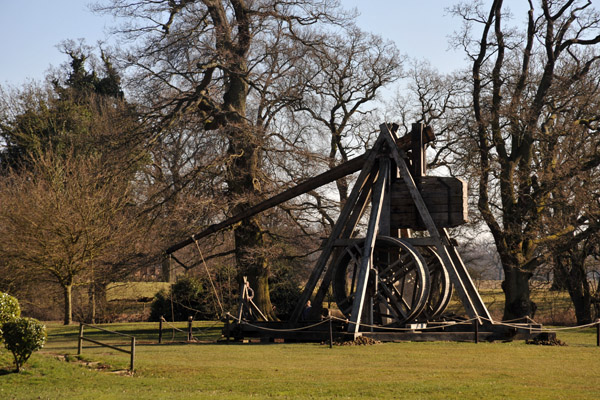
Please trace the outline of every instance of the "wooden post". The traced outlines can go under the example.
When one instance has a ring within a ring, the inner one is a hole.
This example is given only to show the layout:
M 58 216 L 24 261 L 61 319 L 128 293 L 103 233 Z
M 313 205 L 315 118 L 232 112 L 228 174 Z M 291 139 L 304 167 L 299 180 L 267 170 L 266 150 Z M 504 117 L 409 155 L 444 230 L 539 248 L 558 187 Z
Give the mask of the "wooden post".
M 135 349 L 135 343 L 136 341 L 135 337 L 132 337 L 131 340 L 131 345 L 130 364 L 130 371 L 133 372 L 134 370 Z
M 78 341 L 78 348 L 77 355 L 80 355 L 82 351 L 83 333 L 83 323 L 80 323 Z
M 411 139 L 412 155 L 411 159 L 412 163 L 412 168 L 414 177 L 421 177 L 425 175 L 426 171 L 425 147 L 423 140 L 423 132 L 424 124 L 420 123 L 412 123 Z
M 597 346 L 600 346 L 600 319 L 598 319 L 597 322 L 596 326 L 597 340 Z
M 159 330 L 158 343 L 160 344 L 162 343 L 163 327 L 163 317 L 161 316 L 159 320 Z
M 473 321 L 474 325 L 475 339 L 475 343 L 478 344 L 479 342 L 479 336 L 478 338 L 479 330 L 479 324 L 477 319 L 476 319 Z
M 230 323 L 229 316 L 226 316 L 225 327 L 226 339 L 226 343 L 229 344 L 230 340 Z
M 192 326 L 193 318 L 194 317 L 190 316 L 188 318 L 188 341 L 191 341 L 192 339 Z
M 332 319 L 330 315 L 329 320 L 329 347 L 332 348 L 333 346 L 333 341 L 332 324 Z

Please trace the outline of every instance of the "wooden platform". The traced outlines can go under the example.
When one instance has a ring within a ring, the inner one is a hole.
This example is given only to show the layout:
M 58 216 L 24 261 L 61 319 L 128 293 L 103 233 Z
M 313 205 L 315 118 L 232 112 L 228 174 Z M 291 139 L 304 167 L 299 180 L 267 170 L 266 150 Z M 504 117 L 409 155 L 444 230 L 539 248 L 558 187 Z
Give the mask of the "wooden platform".
M 462 342 L 495 341 L 532 340 L 540 335 L 550 339 L 557 337 L 554 332 L 540 332 L 542 325 L 536 324 L 513 324 L 509 326 L 501 324 L 488 324 L 481 325 L 476 329 L 474 324 L 457 322 L 449 325 L 437 323 L 425 324 L 419 324 L 416 329 L 404 328 L 400 330 L 386 330 L 382 329 L 358 332 L 357 336 L 362 336 L 383 342 L 430 341 L 458 341 Z M 293 324 L 288 322 L 271 322 L 235 323 L 224 329 L 223 334 L 228 335 L 234 340 L 242 341 L 246 339 L 257 338 L 262 342 L 328 342 L 330 337 L 329 321 L 324 321 L 321 325 L 314 326 L 318 321 Z M 347 324 L 339 321 L 332 321 L 331 332 L 334 341 L 349 341 L 356 339 L 354 335 L 347 332 Z

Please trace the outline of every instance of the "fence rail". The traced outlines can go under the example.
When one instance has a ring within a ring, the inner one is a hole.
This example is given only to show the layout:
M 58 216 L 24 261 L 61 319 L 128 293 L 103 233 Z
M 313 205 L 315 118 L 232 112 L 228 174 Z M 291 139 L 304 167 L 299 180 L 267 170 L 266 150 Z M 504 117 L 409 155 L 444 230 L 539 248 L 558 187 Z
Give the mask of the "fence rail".
M 83 341 L 87 341 L 101 346 L 110 348 L 114 350 L 130 354 L 130 366 L 129 370 L 133 372 L 134 370 L 135 353 L 136 339 L 134 336 L 125 334 L 119 332 L 113 331 L 93 325 L 82 323 L 80 323 L 79 333 L 78 340 L 78 346 L 77 355 L 81 354 L 83 345 Z M 130 338 L 130 350 L 124 349 L 83 336 L 84 326 L 92 328 L 109 333 L 125 337 Z

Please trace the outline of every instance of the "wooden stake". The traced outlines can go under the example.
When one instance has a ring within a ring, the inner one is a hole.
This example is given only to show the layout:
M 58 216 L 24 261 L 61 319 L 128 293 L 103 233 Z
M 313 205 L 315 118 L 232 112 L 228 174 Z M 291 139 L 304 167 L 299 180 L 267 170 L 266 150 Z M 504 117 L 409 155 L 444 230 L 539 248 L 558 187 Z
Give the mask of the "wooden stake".
M 330 315 L 329 320 L 329 347 L 332 348 L 333 346 L 333 341 L 332 324 L 332 319 Z
M 158 343 L 160 344 L 162 343 L 163 327 L 163 318 L 161 315 L 161 318 L 159 320 L 159 330 Z
M 131 340 L 131 345 L 130 364 L 130 371 L 133 372 L 134 370 L 135 351 L 136 340 L 135 337 L 132 337 Z
M 226 316 L 225 326 L 226 338 L 226 343 L 229 344 L 230 340 L 230 321 L 229 316 Z
M 82 351 L 83 333 L 83 325 L 84 324 L 80 323 L 79 331 L 78 344 L 78 348 L 77 355 L 80 355 Z

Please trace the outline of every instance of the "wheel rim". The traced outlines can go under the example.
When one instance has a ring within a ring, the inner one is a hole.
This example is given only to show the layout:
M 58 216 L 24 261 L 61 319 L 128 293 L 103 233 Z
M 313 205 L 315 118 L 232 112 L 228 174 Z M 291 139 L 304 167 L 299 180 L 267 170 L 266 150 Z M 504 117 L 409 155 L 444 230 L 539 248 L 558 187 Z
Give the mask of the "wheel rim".
M 429 246 L 420 246 L 416 248 L 426 261 L 429 272 L 431 283 L 431 287 L 425 307 L 421 313 L 420 318 L 424 320 L 430 320 L 437 317 L 443 313 L 449 304 L 453 291 L 453 287 L 448 273 L 444 267 L 441 259 L 435 249 Z
M 431 278 L 425 261 L 414 247 L 400 239 L 390 237 L 380 236 L 376 240 L 373 256 L 372 268 L 368 280 L 363 316 L 367 313 L 373 313 L 373 323 L 379 325 L 400 325 L 415 319 L 425 307 L 429 296 Z M 355 295 L 358 273 L 361 263 L 364 242 L 361 241 L 345 248 L 334 264 L 332 287 L 334 296 L 340 310 L 346 317 L 350 318 Z

